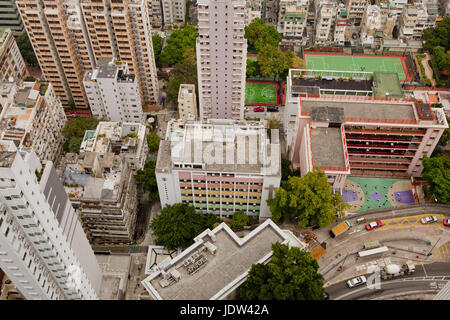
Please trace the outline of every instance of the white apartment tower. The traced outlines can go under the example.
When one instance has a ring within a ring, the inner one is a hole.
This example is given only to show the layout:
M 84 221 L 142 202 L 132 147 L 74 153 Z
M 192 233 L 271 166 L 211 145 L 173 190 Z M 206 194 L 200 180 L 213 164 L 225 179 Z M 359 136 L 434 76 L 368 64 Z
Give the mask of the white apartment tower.
M 247 42 L 244 36 L 246 0 L 198 0 L 198 36 L 196 49 L 199 92 L 200 120 L 215 119 L 242 119 L 244 110 L 246 68 Z
M 196 120 L 198 116 L 197 107 L 195 85 L 191 84 L 181 84 L 179 89 L 178 100 L 178 104 L 179 118 L 189 120 Z
M 163 17 L 164 21 L 164 25 L 170 25 L 179 23 L 183 23 L 185 21 L 186 9 L 186 4 L 184 0 L 162 0 L 161 3 L 162 3 Z
M 26 299 L 35 300 L 98 299 L 101 283 L 102 273 L 75 212 L 62 187 L 52 163 L 48 162 L 39 181 L 35 172 L 41 172 L 41 163 L 32 149 L 28 151 L 17 151 L 12 143 L 3 143 L 0 158 L 0 267 L 14 283 Z
M 105 119 L 109 121 L 122 122 L 142 122 L 144 119 L 139 88 L 134 75 L 129 73 L 129 69 L 127 64 L 116 60 L 110 60 L 106 58 L 100 62 L 99 67 L 86 73 L 83 83 L 89 102 L 92 113 L 97 119 Z

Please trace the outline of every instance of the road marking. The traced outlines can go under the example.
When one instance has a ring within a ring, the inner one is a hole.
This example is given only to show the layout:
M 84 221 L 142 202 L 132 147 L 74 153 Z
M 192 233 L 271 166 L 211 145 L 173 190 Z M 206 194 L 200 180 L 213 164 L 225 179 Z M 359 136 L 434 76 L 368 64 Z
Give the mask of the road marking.
M 422 263 L 422 267 L 424 271 L 426 277 L 427 277 L 427 273 L 425 268 L 423 264 Z

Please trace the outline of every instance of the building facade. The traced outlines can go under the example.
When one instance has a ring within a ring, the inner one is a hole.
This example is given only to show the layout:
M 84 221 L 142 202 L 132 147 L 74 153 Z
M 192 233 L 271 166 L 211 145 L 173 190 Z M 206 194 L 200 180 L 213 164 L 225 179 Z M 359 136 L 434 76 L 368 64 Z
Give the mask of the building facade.
M 73 101 L 77 107 L 88 107 L 88 101 L 82 83 L 85 72 L 94 69 L 102 58 L 115 58 L 127 63 L 131 73 L 135 74 L 143 102 L 156 103 L 159 92 L 151 36 L 151 27 L 147 0 L 92 1 L 62 0 L 22 0 L 17 2 L 21 14 L 35 52 L 46 79 L 52 82 L 57 93 L 64 105 L 68 105 L 68 101 Z
M 279 6 L 277 26 L 277 31 L 283 35 L 283 43 L 297 45 L 305 45 L 307 40 L 306 26 L 309 7 L 309 0 L 280 0 Z
M 96 69 L 86 72 L 83 84 L 88 98 L 91 111 L 96 118 L 119 122 L 144 122 L 144 117 L 142 107 L 139 87 L 134 74 L 130 74 L 127 63 L 123 63 L 119 61 L 106 58 L 101 61 Z
M 11 29 L 16 36 L 24 32 L 24 26 L 20 14 L 16 5 L 16 0 L 4 0 L 0 3 L 2 3 L 0 13 L 0 28 Z
M 263 2 L 264 1 L 258 0 L 248 0 L 247 2 L 246 0 L 245 17 L 245 25 L 247 25 L 251 23 L 256 19 L 258 18 L 262 18 Z
M 448 126 L 444 112 L 441 108 L 431 108 L 430 103 L 399 98 L 391 98 L 383 100 L 378 100 L 368 97 L 322 95 L 318 97 L 298 96 L 298 118 L 296 122 L 292 142 L 289 148 L 289 155 L 294 167 L 300 167 L 303 175 L 316 167 L 322 167 L 326 172 L 335 190 L 342 190 L 346 174 L 352 174 L 362 176 L 395 177 L 407 178 L 411 176 L 419 177 L 423 170 L 422 159 L 424 155 L 431 156 L 443 132 Z
M 62 132 L 67 120 L 61 103 L 55 92 L 51 83 L 35 82 L 26 82 L 20 86 L 13 83 L 0 83 L 0 90 L 1 94 L 0 101 L 2 108 L 0 116 L 0 139 L 4 140 L 11 141 L 18 147 L 23 146 L 27 148 L 33 148 L 40 160 L 44 162 L 49 161 L 56 161 L 61 153 L 64 140 Z
M 79 154 L 68 153 L 62 161 L 63 170 L 62 177 L 65 189 L 78 213 L 88 238 L 93 244 L 112 243 L 128 243 L 134 240 L 138 205 L 136 185 L 134 177 L 137 170 L 143 168 L 147 158 L 148 147 L 145 139 L 146 133 L 146 126 L 136 123 L 100 122 L 95 131 L 91 130 L 86 131 L 81 145 Z
M 182 119 L 193 120 L 197 120 L 198 117 L 197 106 L 195 87 L 195 85 L 187 84 L 181 84 L 179 89 L 178 100 L 178 106 L 179 118 Z
M 279 141 L 278 132 L 274 130 L 269 137 L 261 122 L 252 122 L 246 123 L 233 120 L 212 120 L 204 123 L 179 119 L 169 121 L 165 140 L 161 141 L 155 172 L 162 207 L 179 203 L 185 203 L 193 205 L 199 212 L 215 214 L 220 217 L 231 217 L 234 212 L 241 210 L 249 215 L 257 216 L 262 220 L 272 217 L 266 201 L 274 195 L 274 190 L 279 187 L 281 176 Z M 214 150 L 214 156 L 210 153 Z
M 95 257 L 88 243 L 75 214 L 70 202 L 58 193 L 63 189 L 58 179 L 52 179 L 57 175 L 51 162 L 47 163 L 39 182 L 35 172 L 40 172 L 42 168 L 39 160 L 32 150 L 28 152 L 13 150 L 14 146 L 10 145 L 1 153 L 0 168 L 1 174 L 0 203 L 0 266 L 14 283 L 27 300 L 44 299 L 58 300 L 73 299 L 98 299 L 101 282 L 101 272 Z M 71 227 L 63 223 L 64 219 L 70 219 Z
M 14 39 L 13 29 L 0 29 L 0 82 L 10 81 L 11 76 L 15 81 L 20 81 L 24 76 L 26 72 L 26 68 L 25 63 L 17 45 Z
M 186 5 L 185 1 L 181 0 L 161 0 L 161 5 L 163 13 L 164 25 L 167 26 L 179 23 L 184 23 L 185 19 L 186 11 Z
M 214 119 L 243 119 L 244 113 L 246 69 L 247 42 L 244 37 L 245 17 L 245 0 L 234 1 L 228 0 L 214 2 L 210 0 L 198 0 L 198 26 L 199 34 L 196 47 L 200 117 L 201 120 Z
M 333 39 L 333 29 L 336 22 L 336 3 L 332 2 L 325 2 L 318 5 L 318 16 L 316 20 L 316 24 L 315 35 L 314 41 L 316 45 L 326 45 L 330 43 Z
M 68 106 L 68 101 L 73 101 L 77 107 L 84 108 L 88 108 L 88 102 L 82 85 L 83 73 L 83 65 L 77 53 L 76 41 L 73 37 L 64 7 L 64 2 L 61 0 L 46 0 L 42 1 L 34 0 L 19 0 L 17 3 L 21 16 L 41 69 L 47 81 L 51 82 L 57 95 L 60 99 L 64 106 Z

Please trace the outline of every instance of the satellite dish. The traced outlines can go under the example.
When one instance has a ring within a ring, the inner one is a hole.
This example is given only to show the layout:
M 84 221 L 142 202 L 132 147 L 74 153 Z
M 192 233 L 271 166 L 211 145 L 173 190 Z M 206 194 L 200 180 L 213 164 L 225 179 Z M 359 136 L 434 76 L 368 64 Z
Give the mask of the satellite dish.
M 156 120 L 152 117 L 151 117 L 150 118 L 149 117 L 147 121 L 150 125 L 151 124 Z

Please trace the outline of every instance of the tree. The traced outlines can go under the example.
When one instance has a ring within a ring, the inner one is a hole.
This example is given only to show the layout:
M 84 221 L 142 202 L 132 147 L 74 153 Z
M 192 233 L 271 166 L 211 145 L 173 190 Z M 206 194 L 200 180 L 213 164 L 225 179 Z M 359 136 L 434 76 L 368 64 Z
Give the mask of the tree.
M 75 102 L 72 100 L 68 100 L 67 104 L 71 109 L 72 107 L 72 109 L 76 107 Z
M 428 52 L 432 52 L 436 46 L 441 46 L 445 48 L 445 50 L 450 50 L 450 17 L 445 17 L 440 23 L 433 28 L 425 29 L 423 34 L 423 38 L 425 41 L 424 49 L 428 51 Z
M 250 221 L 250 219 L 248 215 L 244 212 L 241 210 L 233 213 L 232 219 L 231 222 L 231 227 L 234 228 L 241 228 L 248 225 Z
M 424 168 L 422 176 L 427 182 L 428 186 L 427 190 L 429 194 L 434 196 L 439 203 L 447 203 L 450 199 L 450 168 L 444 166 L 444 162 L 442 158 L 436 157 L 428 158 L 425 154 L 422 161 Z
M 240 288 L 240 297 L 245 300 L 323 300 L 324 296 L 323 283 L 323 276 L 318 272 L 319 266 L 317 261 L 313 259 L 310 252 L 301 251 L 298 247 L 290 247 L 275 242 L 272 246 L 273 256 L 271 261 L 266 265 L 259 263 L 252 266 L 246 280 Z
M 142 185 L 143 190 L 149 192 L 148 199 L 149 202 L 152 203 L 159 200 L 159 194 L 155 172 L 156 162 L 155 160 L 148 160 L 145 164 L 143 169 L 137 170 L 135 178 L 138 183 Z
M 282 39 L 282 37 L 277 31 L 274 26 L 265 24 L 264 19 L 259 18 L 245 27 L 245 32 L 244 37 L 248 40 L 248 44 L 256 49 L 257 52 L 266 45 L 270 45 L 277 48 L 279 44 Z
M 22 34 L 18 36 L 15 40 L 18 46 L 20 52 L 25 61 L 30 65 L 33 66 L 37 65 L 38 63 L 37 59 L 33 50 L 33 48 L 29 39 L 27 32 L 23 32 Z
M 63 147 L 63 152 L 70 152 L 77 153 L 81 145 L 83 137 L 84 137 L 86 130 L 92 130 L 96 129 L 99 121 L 93 117 L 77 117 L 79 118 L 72 119 L 67 121 L 65 126 L 62 132 L 63 136 L 67 139 Z
M 162 49 L 163 39 L 162 37 L 158 35 L 153 35 L 155 36 L 152 36 L 153 49 L 155 58 L 155 62 L 157 66 L 160 66 L 160 57 Z
M 150 129 L 150 131 L 148 135 L 147 136 L 147 140 L 148 148 L 150 152 L 158 151 L 160 143 L 160 138 L 154 131 Z
M 169 79 L 166 92 L 167 92 L 167 102 L 171 101 L 178 105 L 178 96 L 180 84 L 195 84 L 197 89 L 197 75 L 196 56 L 194 48 L 188 47 L 185 51 L 183 55 L 183 61 L 177 64 L 174 69 L 170 72 Z
M 162 50 L 160 57 L 160 61 L 161 65 L 166 66 L 173 66 L 183 61 L 183 55 L 188 47 L 195 48 L 196 38 L 198 35 L 195 31 L 195 27 L 190 25 L 186 25 L 180 29 L 172 32 L 170 36 L 166 41 L 166 46 Z
M 295 54 L 291 51 L 287 51 L 283 52 L 279 51 L 278 48 L 270 45 L 266 45 L 262 47 L 258 54 L 258 61 L 260 68 L 260 72 L 263 77 L 274 77 L 279 76 L 283 77 L 287 76 L 288 70 L 292 67 Z
M 212 225 L 209 224 L 212 220 L 210 216 L 208 218 L 204 215 L 195 211 L 195 208 L 191 205 L 177 203 L 179 204 L 169 205 L 162 209 L 161 214 L 153 219 L 150 225 L 156 238 L 156 243 L 164 246 L 170 250 L 182 249 L 187 247 L 192 244 L 195 237 L 207 228 L 212 228 Z
M 298 56 L 296 55 L 294 55 L 292 63 L 292 68 L 297 69 L 306 69 L 306 65 L 305 61 Z
M 287 215 L 292 215 L 298 218 L 298 224 L 300 227 L 313 226 L 320 226 L 322 227 L 330 225 L 337 217 L 343 217 L 348 205 L 343 201 L 342 196 L 338 193 L 333 194 L 323 170 L 317 168 L 302 177 L 289 177 L 287 181 L 282 184 L 282 186 L 275 191 L 275 196 L 267 201 L 272 214 L 272 220 L 277 221 Z
M 247 77 L 255 77 L 260 75 L 260 71 L 259 64 L 257 60 L 247 59 L 246 64 L 246 73 Z

